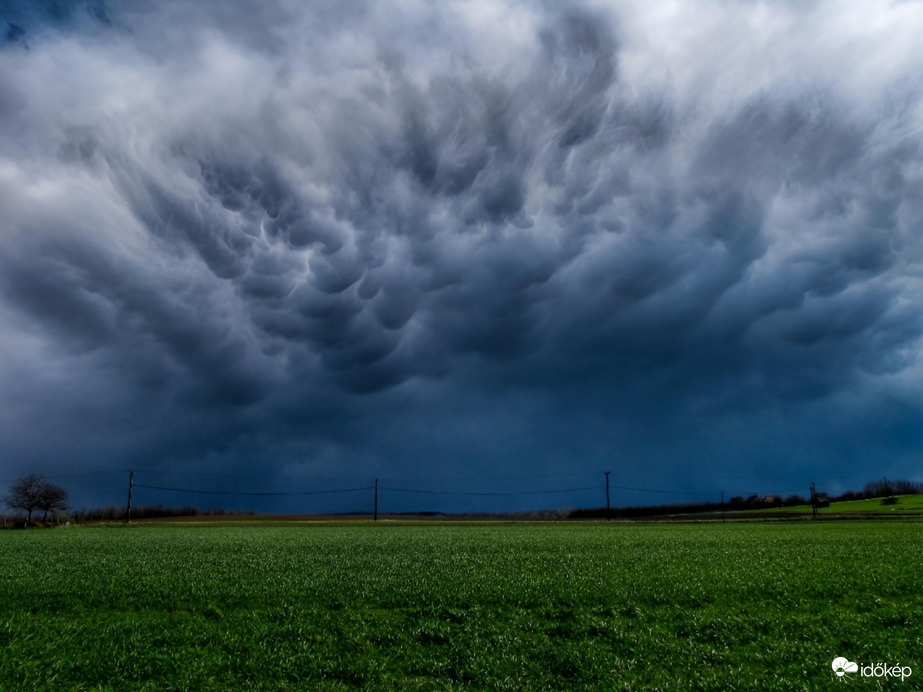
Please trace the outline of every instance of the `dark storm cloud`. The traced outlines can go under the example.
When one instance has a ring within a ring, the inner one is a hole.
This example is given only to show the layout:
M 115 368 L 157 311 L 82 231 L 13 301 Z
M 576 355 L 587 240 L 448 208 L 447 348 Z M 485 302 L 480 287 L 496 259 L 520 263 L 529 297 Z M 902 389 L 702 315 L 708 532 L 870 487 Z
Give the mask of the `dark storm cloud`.
M 93 0 L 7 0 L 0 16 L 0 47 L 5 43 L 19 43 L 27 45 L 49 28 L 70 30 L 75 28 L 84 29 L 112 26 L 105 2 Z
M 433 453 L 448 467 L 597 468 L 613 443 L 666 468 L 714 459 L 719 471 L 739 463 L 727 450 L 744 416 L 753 428 L 749 448 L 770 429 L 797 437 L 804 408 L 847 421 L 896 400 L 917 412 L 920 239 L 923 200 L 921 64 L 912 42 L 916 20 L 899 6 L 867 9 L 893 30 L 890 40 L 870 35 L 824 4 L 794 8 L 720 3 L 662 13 L 631 3 L 612 11 L 583 4 L 314 5 L 308 10 L 275 3 L 72 4 L 57 20 L 19 6 L 5 18 L 29 33 L 9 37 L 0 54 L 0 199 L 5 213 L 0 248 L 0 315 L 7 319 L 0 425 L 20 468 L 31 449 L 54 458 L 63 446 L 102 466 L 143 447 L 150 463 L 249 464 L 311 455 L 319 468 L 419 467 Z M 54 443 L 33 431 L 44 415 L 55 417 Z M 107 440 L 77 440 L 89 423 Z M 825 41 L 801 40 L 823 25 Z M 694 450 L 685 455 L 667 433 Z M 661 430 L 656 445 L 643 430 Z

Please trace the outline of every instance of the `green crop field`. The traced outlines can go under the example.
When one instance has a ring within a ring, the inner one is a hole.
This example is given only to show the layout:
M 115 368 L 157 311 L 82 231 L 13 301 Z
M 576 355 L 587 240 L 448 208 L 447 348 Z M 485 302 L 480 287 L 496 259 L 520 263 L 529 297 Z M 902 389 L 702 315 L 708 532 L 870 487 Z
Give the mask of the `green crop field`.
M 0 532 L 0 690 L 195 690 L 402 689 L 796 690 L 831 689 L 847 680 L 864 688 L 920 689 L 923 678 L 923 523 L 895 521 L 721 524 L 424 526 L 202 527 L 82 528 Z M 834 677 L 830 662 L 839 655 L 861 664 L 908 665 L 914 672 L 904 682 Z

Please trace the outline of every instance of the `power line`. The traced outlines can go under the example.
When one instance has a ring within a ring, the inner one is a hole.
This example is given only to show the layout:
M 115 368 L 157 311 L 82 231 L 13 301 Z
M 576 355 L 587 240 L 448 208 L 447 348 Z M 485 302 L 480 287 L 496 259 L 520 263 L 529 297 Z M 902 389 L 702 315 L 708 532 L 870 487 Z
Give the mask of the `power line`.
M 133 487 L 175 492 L 209 495 L 238 496 L 299 496 L 355 492 L 372 489 L 371 486 L 345 489 L 320 490 L 316 491 L 282 492 L 246 492 L 214 491 L 145 485 L 136 483 Z
M 90 476 L 109 475 L 125 473 L 129 471 L 129 469 L 115 469 L 115 470 L 88 472 L 83 472 L 60 474 L 53 474 L 53 477 L 73 477 Z
M 418 481 L 422 482 L 435 481 L 482 480 L 514 480 L 596 476 L 599 472 L 581 472 L 577 473 L 557 473 L 490 476 L 468 475 L 458 475 L 395 477 L 378 476 L 381 480 L 396 481 Z M 148 469 L 134 469 L 139 474 L 168 475 L 210 477 L 248 478 L 267 476 L 266 472 L 239 473 L 180 471 L 171 471 Z M 355 479 L 357 476 L 328 476 L 284 475 L 274 475 L 275 478 L 318 481 Z
M 424 476 L 402 477 L 392 477 L 378 476 L 383 480 L 403 482 L 406 481 L 419 481 L 423 482 L 430 481 L 486 480 L 515 480 L 556 478 L 573 477 L 593 477 L 599 475 L 599 472 L 581 472 L 579 473 L 537 474 L 517 475 L 495 476 Z
M 119 486 L 112 486 L 101 488 L 79 489 L 76 494 L 79 495 L 86 495 L 84 494 L 99 492 L 113 490 L 124 490 L 124 484 Z
M 460 496 L 509 496 L 532 495 L 552 494 L 573 492 L 591 490 L 599 490 L 601 486 L 588 486 L 584 487 L 537 491 L 486 492 L 441 491 L 415 489 L 384 487 L 380 487 L 381 490 L 418 494 Z
M 318 481 L 339 480 L 355 480 L 357 476 L 324 476 L 284 475 L 268 474 L 265 472 L 241 473 L 201 472 L 151 470 L 143 469 L 135 469 L 136 474 L 165 475 L 182 476 L 205 477 L 250 478 L 261 478 L 270 475 L 275 478 L 290 480 Z
M 682 495 L 713 495 L 713 492 L 691 491 L 674 491 L 657 489 L 641 488 L 615 485 L 611 485 L 611 488 L 630 491 L 659 494 Z
M 289 492 L 260 492 L 208 490 L 140 484 L 135 487 L 171 492 L 221 496 L 268 497 L 303 496 L 358 492 L 372 489 L 371 485 L 336 489 Z M 600 489 L 603 486 L 587 486 L 572 488 L 530 491 L 487 491 L 433 490 L 429 489 L 385 486 L 380 489 L 406 493 L 449 496 L 488 497 L 551 495 Z M 596 476 L 601 472 L 575 472 L 571 473 L 558 473 L 482 476 L 419 476 L 411 478 L 381 477 L 386 481 L 418 483 L 430 483 L 442 481 L 491 481 L 568 478 Z M 171 476 L 246 478 L 269 477 L 307 482 L 360 481 L 356 476 L 283 476 L 264 473 L 235 473 L 157 470 L 153 469 L 137 469 L 138 474 Z M 644 487 L 611 485 L 613 489 L 631 492 L 679 496 L 693 496 L 704 497 L 714 495 L 719 491 L 683 491 Z M 51 479 L 103 476 L 126 473 L 129 469 L 114 469 L 110 470 L 49 474 Z M 120 489 L 120 485 L 101 488 L 79 489 L 78 494 L 100 492 Z M 803 490 L 763 490 L 758 495 L 799 493 Z M 14 482 L 15 479 L 5 479 L 1 483 Z
M 78 477 L 109 475 L 119 474 L 128 472 L 129 469 L 119 469 L 115 470 L 90 472 L 60 473 L 48 474 L 36 474 L 52 479 Z M 0 479 L 0 483 L 11 483 L 20 479 L 18 478 L 10 478 L 6 479 Z

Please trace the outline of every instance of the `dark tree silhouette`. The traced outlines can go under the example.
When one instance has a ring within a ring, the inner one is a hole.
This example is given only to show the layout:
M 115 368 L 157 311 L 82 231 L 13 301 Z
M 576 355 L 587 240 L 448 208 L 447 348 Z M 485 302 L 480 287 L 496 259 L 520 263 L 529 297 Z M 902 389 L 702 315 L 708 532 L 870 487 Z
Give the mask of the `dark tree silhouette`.
M 43 522 L 47 520 L 48 512 L 62 511 L 67 509 L 68 494 L 66 490 L 49 482 L 48 482 L 42 491 L 40 503 L 38 507 L 44 511 Z
M 19 509 L 27 512 L 27 521 L 31 523 L 33 510 L 38 509 L 44 510 L 44 519 L 50 511 L 66 509 L 68 496 L 67 491 L 54 484 L 43 476 L 31 473 L 20 477 L 10 487 L 6 503 L 11 509 Z

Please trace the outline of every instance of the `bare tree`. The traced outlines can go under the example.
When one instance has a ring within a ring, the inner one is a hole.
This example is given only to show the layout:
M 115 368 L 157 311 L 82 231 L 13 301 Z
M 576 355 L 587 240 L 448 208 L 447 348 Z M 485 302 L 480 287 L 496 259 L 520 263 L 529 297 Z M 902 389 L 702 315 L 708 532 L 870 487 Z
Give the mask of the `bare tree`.
M 66 509 L 68 493 L 43 476 L 31 473 L 20 477 L 9 487 L 9 495 L 6 499 L 6 504 L 13 509 L 19 509 L 27 512 L 27 520 L 30 524 L 32 520 L 32 514 L 35 509 L 43 509 L 45 519 L 49 511 Z
M 38 507 L 44 511 L 43 522 L 47 520 L 48 512 L 62 511 L 67 509 L 68 494 L 66 490 L 49 482 L 48 481 L 41 493 L 40 503 Z

